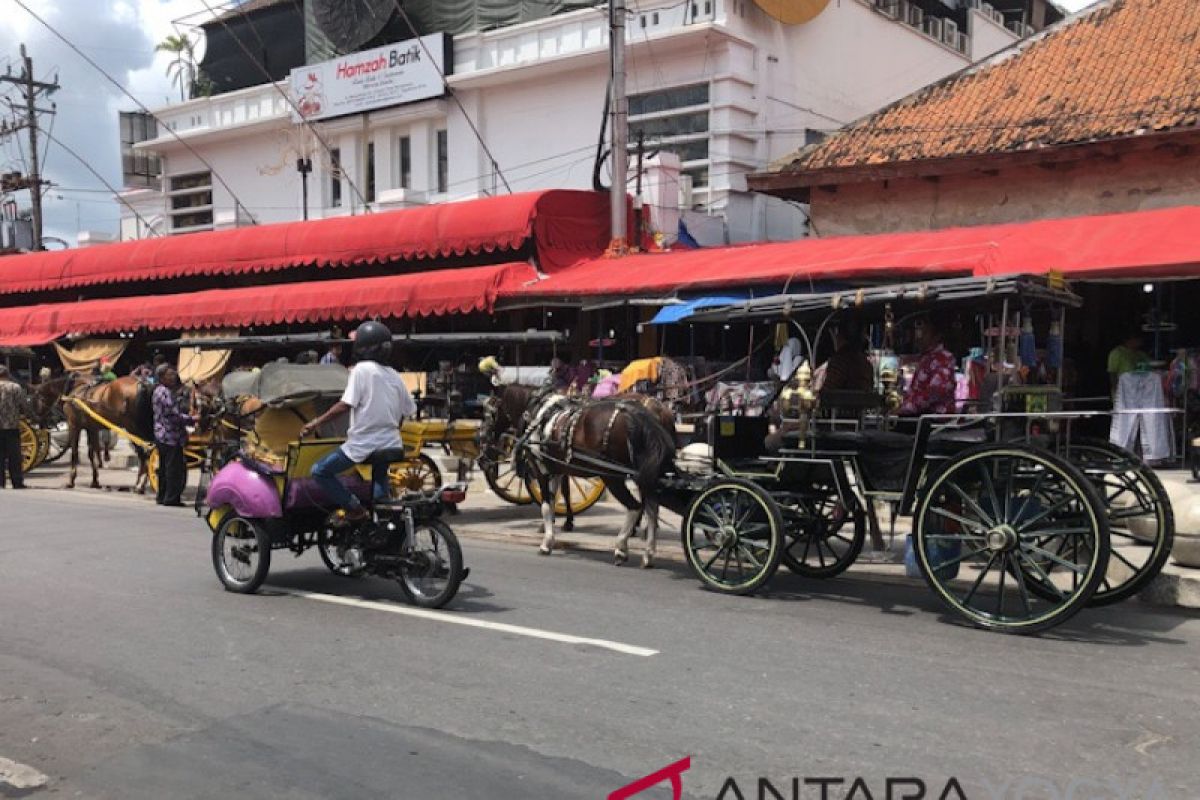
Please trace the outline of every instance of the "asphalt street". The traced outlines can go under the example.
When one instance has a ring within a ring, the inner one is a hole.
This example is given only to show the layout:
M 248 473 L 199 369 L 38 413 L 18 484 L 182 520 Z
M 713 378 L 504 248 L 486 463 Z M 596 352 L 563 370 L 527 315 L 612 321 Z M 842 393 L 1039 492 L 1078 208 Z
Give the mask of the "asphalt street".
M 889 778 L 916 778 L 937 798 L 952 779 L 967 797 L 1107 797 L 1199 797 L 1196 741 L 1200 735 L 1200 616 L 1132 603 L 1088 612 L 1040 638 L 1015 638 L 969 629 L 949 618 L 923 588 L 849 577 L 817 584 L 779 573 L 768 596 L 735 599 L 706 592 L 679 566 L 613 568 L 603 554 L 569 553 L 540 558 L 528 547 L 465 539 L 470 578 L 445 615 L 413 615 L 394 583 L 329 575 L 315 554 L 278 553 L 263 593 L 243 597 L 224 592 L 212 571 L 207 528 L 187 510 L 158 508 L 126 495 L 36 490 L 0 493 L 0 797 L 211 798 L 597 798 L 690 756 L 683 783 L 686 798 L 757 798 L 763 778 L 783 796 L 845 798 L 861 777 L 857 798 L 884 798 Z M 474 512 L 469 504 L 452 522 L 470 529 Z M 665 784 L 639 797 L 671 797 Z

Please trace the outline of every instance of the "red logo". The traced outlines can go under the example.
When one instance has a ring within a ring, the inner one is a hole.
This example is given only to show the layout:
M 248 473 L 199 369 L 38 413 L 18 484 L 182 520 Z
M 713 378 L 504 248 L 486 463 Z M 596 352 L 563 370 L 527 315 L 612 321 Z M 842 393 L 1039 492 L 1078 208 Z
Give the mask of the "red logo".
M 628 785 L 613 792 L 608 796 L 608 800 L 625 800 L 643 792 L 669 779 L 673 794 L 673 800 L 682 800 L 682 773 L 690 768 L 690 755 L 656 772 L 639 779 Z

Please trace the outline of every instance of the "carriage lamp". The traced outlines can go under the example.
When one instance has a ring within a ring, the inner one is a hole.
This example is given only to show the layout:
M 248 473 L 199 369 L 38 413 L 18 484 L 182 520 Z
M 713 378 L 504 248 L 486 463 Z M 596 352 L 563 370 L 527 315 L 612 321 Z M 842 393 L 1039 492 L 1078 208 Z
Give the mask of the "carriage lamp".
M 886 412 L 891 413 L 896 411 L 901 407 L 903 399 L 897 387 L 898 381 L 898 372 L 893 366 L 887 366 L 882 369 L 880 375 L 880 381 L 883 389 L 884 405 Z
M 780 395 L 781 414 L 784 418 L 793 419 L 799 423 L 798 430 L 800 439 L 806 438 L 808 426 L 811 416 L 817 405 L 817 397 L 812 387 L 812 369 L 806 360 L 796 371 L 792 379 Z

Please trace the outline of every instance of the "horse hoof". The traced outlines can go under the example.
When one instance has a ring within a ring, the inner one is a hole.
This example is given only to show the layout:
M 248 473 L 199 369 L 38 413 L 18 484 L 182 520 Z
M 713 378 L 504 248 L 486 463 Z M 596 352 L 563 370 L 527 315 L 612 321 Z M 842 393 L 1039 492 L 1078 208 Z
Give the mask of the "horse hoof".
M 627 561 L 628 557 L 627 553 L 618 552 L 614 552 L 614 566 L 621 566 Z
M 643 556 L 642 561 L 642 569 L 652 569 L 654 566 L 653 559 L 648 556 Z
M 552 554 L 552 549 L 544 546 L 540 546 L 538 550 L 539 555 L 544 556 L 548 556 Z
M 567 522 L 563 524 L 562 529 L 565 532 L 571 532 L 574 530 L 574 526 L 573 522 Z

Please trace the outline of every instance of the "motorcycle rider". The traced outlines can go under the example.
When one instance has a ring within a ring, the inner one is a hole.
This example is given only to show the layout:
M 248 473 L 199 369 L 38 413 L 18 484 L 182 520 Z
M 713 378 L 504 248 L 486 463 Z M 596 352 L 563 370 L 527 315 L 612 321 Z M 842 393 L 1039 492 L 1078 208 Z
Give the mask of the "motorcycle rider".
M 392 345 L 392 334 L 386 326 L 376 320 L 360 324 L 354 336 L 353 355 L 355 361 L 346 390 L 340 400 L 324 414 L 304 426 L 300 435 L 304 438 L 326 423 L 350 412 L 350 423 L 346 442 L 314 464 L 311 475 L 316 482 L 343 511 L 348 521 L 355 522 L 366 518 L 367 511 L 337 477 L 354 465 L 364 463 L 374 453 L 383 449 L 402 448 L 401 427 L 403 419 L 416 414 L 416 405 L 398 372 L 387 365 Z M 389 489 L 386 465 L 376 465 L 371 473 L 375 499 L 387 498 Z

